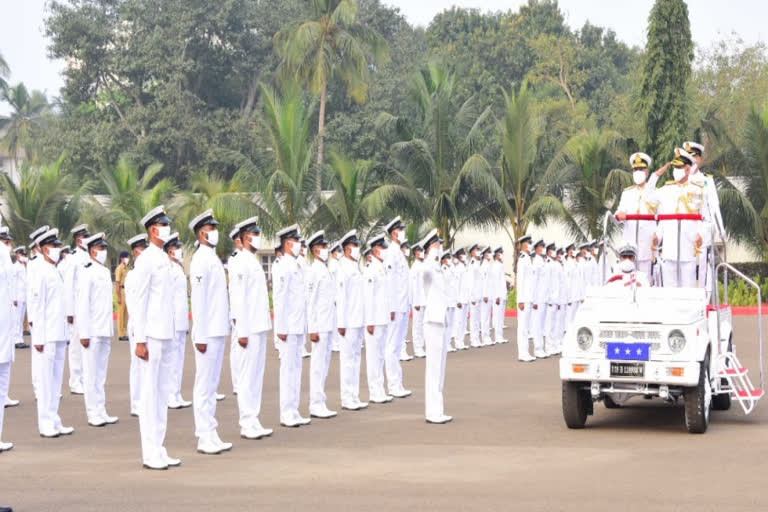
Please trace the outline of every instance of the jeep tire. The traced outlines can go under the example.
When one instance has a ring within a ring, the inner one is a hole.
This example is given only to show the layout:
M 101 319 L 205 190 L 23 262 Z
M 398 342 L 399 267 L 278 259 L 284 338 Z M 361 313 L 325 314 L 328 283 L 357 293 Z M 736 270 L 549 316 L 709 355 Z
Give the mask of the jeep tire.
M 592 413 L 592 402 L 590 394 L 588 390 L 582 389 L 583 383 L 564 381 L 562 383 L 562 407 L 564 420 L 569 429 L 579 429 L 584 428 L 586 421 L 588 415 Z
M 699 379 L 697 386 L 685 388 L 684 393 L 685 421 L 688 432 L 698 434 L 706 432 L 709 422 L 711 401 L 712 397 L 710 380 L 709 379 L 709 367 L 707 358 L 701 363 Z

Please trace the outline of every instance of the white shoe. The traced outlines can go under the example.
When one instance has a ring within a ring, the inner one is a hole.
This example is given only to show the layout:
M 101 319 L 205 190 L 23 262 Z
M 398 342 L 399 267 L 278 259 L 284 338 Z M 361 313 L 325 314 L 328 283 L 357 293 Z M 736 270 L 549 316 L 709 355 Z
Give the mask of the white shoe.
M 181 465 L 181 460 L 179 459 L 173 458 L 169 456 L 165 447 L 161 447 L 161 453 L 163 461 L 170 467 L 177 467 Z
M 329 410 L 324 404 L 322 407 L 317 407 L 313 409 L 310 409 L 310 416 L 315 418 L 326 419 L 331 418 L 337 416 L 337 412 Z
M 14 445 L 10 442 L 0 442 L 0 452 L 3 452 L 8 451 L 12 449 Z
M 298 420 L 298 418 L 292 415 L 285 417 L 281 417 L 280 423 L 282 427 L 295 428 L 301 426 L 301 424 Z
M 419 358 L 425 358 L 426 356 L 426 352 L 425 354 L 424 350 L 418 349 L 420 350 L 414 350 L 414 357 Z
M 40 431 L 40 437 L 47 438 L 56 438 L 60 436 L 61 435 L 57 430 L 53 429 L 49 430 L 46 430 Z
M 525 355 L 520 356 L 518 360 L 521 362 L 532 362 L 536 360 L 536 358 L 528 354 L 523 354 Z
M 445 415 L 441 415 L 433 418 L 428 417 L 426 418 L 426 422 L 432 424 L 445 424 L 451 422 L 453 418 L 450 416 Z
M 147 459 L 143 461 L 143 467 L 147 469 L 154 470 L 167 470 L 169 466 L 164 457 L 156 457 L 158 458 Z
M 217 401 L 221 401 L 225 399 L 226 398 L 226 394 L 216 393 L 216 399 Z
M 59 426 L 58 433 L 61 435 L 70 435 L 76 430 L 72 427 L 61 426 L 60 428 Z
M 217 432 L 214 432 L 213 436 L 213 440 L 215 443 L 221 447 L 222 451 L 230 451 L 234 445 L 230 442 L 225 442 L 220 439 Z
M 449 353 L 455 352 L 458 350 L 450 345 L 447 349 L 448 354 Z
M 307 358 L 311 356 L 311 352 L 306 350 L 306 348 L 303 348 L 302 351 L 302 358 Z
M 84 391 L 82 387 L 70 387 L 70 392 L 71 394 L 80 395 L 84 395 Z
M 257 440 L 270 434 L 266 434 L 266 429 L 259 429 L 252 427 L 248 427 L 246 428 L 242 428 L 240 432 L 241 437 L 245 439 L 252 440 Z
M 478 342 L 471 342 L 470 346 L 473 348 L 480 348 L 481 346 L 482 345 Z
M 106 422 L 108 424 L 115 424 L 119 422 L 119 418 L 115 416 L 104 415 L 103 418 Z
M 301 426 L 308 425 L 311 423 L 311 418 L 302 417 L 299 413 L 295 413 L 295 418 Z
M 400 389 L 390 393 L 393 397 L 398 398 L 405 398 L 411 395 L 413 391 L 402 388 L 400 388 Z
M 94 427 L 104 427 L 107 423 L 106 419 L 102 417 L 99 416 L 88 420 L 88 425 Z
M 179 401 L 175 399 L 168 401 L 168 408 L 171 409 L 180 409 L 182 408 L 181 405 Z
M 178 400 L 178 402 L 180 406 L 180 408 L 187 408 L 191 406 L 192 406 L 192 402 L 184 399 L 180 397 Z
M 223 447 L 222 447 L 212 439 L 208 439 L 204 440 L 201 438 L 198 442 L 197 448 L 197 452 L 200 453 L 210 455 L 218 455 L 223 451 Z
M 8 408 L 9 407 L 15 407 L 19 405 L 20 401 L 16 399 L 13 399 L 9 397 L 7 397 L 5 402 L 4 407 Z
M 370 402 L 376 404 L 383 404 L 391 402 L 393 400 L 393 396 L 387 395 L 383 395 L 385 396 L 374 396 L 369 399 Z
M 537 358 L 544 358 L 548 357 L 546 352 L 542 350 L 538 350 L 534 351 L 534 356 Z

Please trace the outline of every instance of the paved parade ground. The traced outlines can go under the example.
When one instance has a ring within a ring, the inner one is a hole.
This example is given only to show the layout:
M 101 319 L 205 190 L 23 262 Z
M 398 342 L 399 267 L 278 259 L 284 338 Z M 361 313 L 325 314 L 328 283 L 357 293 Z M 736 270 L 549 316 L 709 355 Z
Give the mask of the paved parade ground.
M 233 451 L 213 457 L 196 453 L 192 408 L 169 411 L 168 452 L 182 460 L 182 467 L 155 472 L 142 469 L 137 419 L 128 415 L 128 343 L 114 341 L 108 377 L 107 407 L 110 414 L 121 416 L 118 425 L 102 428 L 87 427 L 82 397 L 65 392 L 59 412 L 65 424 L 76 427 L 73 436 L 47 440 L 38 437 L 29 374 L 29 350 L 18 351 L 11 382 L 11 396 L 23 400 L 19 407 L 6 410 L 4 440 L 16 443 L 12 451 L 0 454 L 0 504 L 11 504 L 16 511 L 126 511 L 269 510 L 398 511 L 451 510 L 760 511 L 768 507 L 765 484 L 768 473 L 768 403 L 759 404 L 754 415 L 745 417 L 736 403 L 730 412 L 714 412 L 708 434 L 686 434 L 682 408 L 641 400 L 630 402 L 628 410 L 608 410 L 598 404 L 584 431 L 569 431 L 562 422 L 557 358 L 525 365 L 516 361 L 514 319 L 508 318 L 506 332 L 512 343 L 447 355 L 446 412 L 456 419 L 448 425 L 427 425 L 423 418 L 424 360 L 404 362 L 405 385 L 415 391 L 412 397 L 358 412 L 345 411 L 332 420 L 314 420 L 310 426 L 289 430 L 278 425 L 278 353 L 269 350 L 261 422 L 276 431 L 271 438 L 253 442 L 240 439 L 226 358 L 220 390 L 228 394 L 217 410 L 221 439 L 234 442 Z M 754 317 L 737 317 L 735 339 L 740 357 L 758 381 Z M 338 411 L 338 358 L 334 356 L 328 383 L 329 407 Z M 183 390 L 186 399 L 191 399 L 195 360 L 188 346 Z M 306 414 L 308 358 L 304 360 L 301 413 Z M 368 399 L 363 379 L 361 399 Z

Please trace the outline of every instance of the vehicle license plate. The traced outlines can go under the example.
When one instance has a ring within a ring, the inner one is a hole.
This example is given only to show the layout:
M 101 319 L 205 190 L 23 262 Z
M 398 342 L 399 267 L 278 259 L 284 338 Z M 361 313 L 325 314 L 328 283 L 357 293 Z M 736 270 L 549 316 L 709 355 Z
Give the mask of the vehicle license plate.
M 610 362 L 610 377 L 644 377 L 644 370 L 645 366 L 644 363 L 638 363 L 616 362 Z

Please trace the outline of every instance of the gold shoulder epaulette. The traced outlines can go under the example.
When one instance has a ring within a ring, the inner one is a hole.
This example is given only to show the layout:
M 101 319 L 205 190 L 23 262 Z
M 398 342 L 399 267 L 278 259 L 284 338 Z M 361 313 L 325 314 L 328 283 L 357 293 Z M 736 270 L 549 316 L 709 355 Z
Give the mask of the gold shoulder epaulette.
M 675 181 L 669 181 L 665 183 L 665 186 L 675 185 L 679 184 Z
M 713 174 L 705 174 L 706 177 L 710 179 L 713 179 Z
M 632 186 L 627 187 L 624 189 L 625 191 L 628 190 L 633 189 L 637 187 L 634 185 Z
M 693 182 L 690 183 L 701 188 L 703 188 L 703 183 Z

